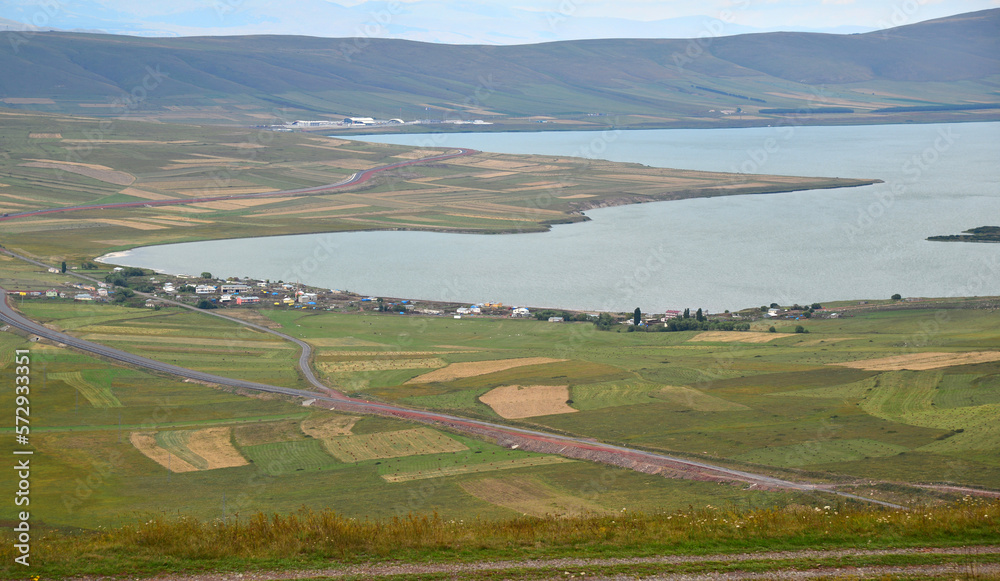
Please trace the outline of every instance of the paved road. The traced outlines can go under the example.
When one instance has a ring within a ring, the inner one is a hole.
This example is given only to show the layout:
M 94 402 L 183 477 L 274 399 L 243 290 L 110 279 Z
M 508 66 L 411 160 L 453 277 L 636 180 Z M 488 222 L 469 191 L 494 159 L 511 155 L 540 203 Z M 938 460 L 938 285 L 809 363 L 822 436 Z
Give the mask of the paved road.
M 367 182 L 374 177 L 377 173 L 406 166 L 446 160 L 479 153 L 477 150 L 458 148 L 456 152 L 388 164 L 358 172 L 347 178 L 336 183 L 312 187 L 253 194 L 241 194 L 194 198 L 186 198 L 102 204 L 79 205 L 12 213 L 0 217 L 0 221 L 8 221 L 27 217 L 76 211 L 113 209 L 135 207 L 147 207 L 196 203 L 235 199 L 269 197 L 307 195 L 332 191 Z
M 837 491 L 824 486 L 790 481 L 651 452 L 606 444 L 586 439 L 570 437 L 426 411 L 350 398 L 318 383 L 325 393 L 319 393 L 225 377 L 193 370 L 154 360 L 68 335 L 25 318 L 9 306 L 7 291 L 0 289 L 0 320 L 19 329 L 53 341 L 126 364 L 194 380 L 256 391 L 280 394 L 326 402 L 331 409 L 356 413 L 388 415 L 419 422 L 446 426 L 458 430 L 492 437 L 510 444 L 517 442 L 523 449 L 535 449 L 574 458 L 593 459 L 636 469 L 643 467 L 663 468 L 697 475 L 704 478 L 740 482 L 775 489 L 824 492 L 895 508 L 903 508 L 897 505 Z M 254 326 L 259 329 L 274 332 L 263 327 Z M 299 345 L 303 342 L 289 337 Z

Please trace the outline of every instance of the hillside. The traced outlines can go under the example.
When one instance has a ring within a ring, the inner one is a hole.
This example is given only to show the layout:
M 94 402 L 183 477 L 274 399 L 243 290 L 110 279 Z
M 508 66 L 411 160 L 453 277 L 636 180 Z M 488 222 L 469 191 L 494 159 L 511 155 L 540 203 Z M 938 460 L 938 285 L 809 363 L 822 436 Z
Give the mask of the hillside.
M 735 122 L 736 116 L 721 111 L 743 108 L 741 122 L 766 122 L 774 117 L 757 110 L 837 107 L 864 116 L 878 109 L 903 106 L 997 106 L 996 83 L 1000 76 L 1000 8 L 864 34 L 769 33 L 700 39 L 635 39 L 572 41 L 516 46 L 446 45 L 373 38 L 334 39 L 287 36 L 151 38 L 54 32 L 33 34 L 0 31 L 0 99 L 5 105 L 51 111 L 141 115 L 176 121 L 257 122 L 352 115 L 413 119 L 478 118 L 510 122 L 551 121 L 590 124 L 657 125 Z

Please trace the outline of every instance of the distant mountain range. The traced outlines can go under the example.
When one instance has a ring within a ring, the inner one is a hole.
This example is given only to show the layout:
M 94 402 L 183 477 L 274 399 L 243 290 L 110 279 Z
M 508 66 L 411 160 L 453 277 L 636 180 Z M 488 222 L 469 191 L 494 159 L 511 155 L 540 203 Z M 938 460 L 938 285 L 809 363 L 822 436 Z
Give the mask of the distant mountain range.
M 770 33 L 688 39 L 583 40 L 512 46 L 448 45 L 375 38 L 336 39 L 290 36 L 152 38 L 58 32 L 0 32 L 0 105 L 85 113 L 119 113 L 123 109 L 165 114 L 188 109 L 242 117 L 333 117 L 341 115 L 414 118 L 474 118 L 525 117 L 581 120 L 604 116 L 647 116 L 652 120 L 692 119 L 735 111 L 751 115 L 775 109 L 851 110 L 858 114 L 888 107 L 996 106 L 1000 101 L 1000 8 L 862 34 Z

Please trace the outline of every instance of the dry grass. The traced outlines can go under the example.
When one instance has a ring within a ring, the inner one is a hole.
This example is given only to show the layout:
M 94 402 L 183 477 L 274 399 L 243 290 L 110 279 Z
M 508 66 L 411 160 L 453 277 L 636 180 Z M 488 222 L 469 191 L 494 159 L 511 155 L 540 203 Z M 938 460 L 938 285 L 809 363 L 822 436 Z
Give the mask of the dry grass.
M 318 367 L 324 371 L 331 373 L 382 371 L 409 369 L 423 369 L 443 367 L 446 363 L 439 358 L 426 358 L 424 359 L 386 359 L 358 360 L 332 363 L 324 362 L 319 363 Z
M 94 164 L 80 164 L 72 162 L 62 162 L 51 160 L 35 160 L 31 162 L 20 164 L 21 166 L 54 169 L 65 171 L 78 174 L 109 183 L 126 186 L 132 184 L 136 178 L 130 174 L 123 172 L 114 170 L 111 168 Z
M 129 439 L 133 446 L 147 457 L 175 473 L 191 472 L 199 470 L 196 467 L 180 459 L 158 445 L 155 439 L 155 432 L 132 432 Z
M 743 331 L 707 331 L 700 333 L 688 341 L 691 342 L 731 342 L 754 343 L 765 343 L 775 339 L 792 336 L 795 334 L 787 333 L 751 332 Z
M 749 410 L 749 407 L 707 394 L 687 386 L 665 386 L 657 393 L 657 397 L 689 408 L 695 411 L 718 412 Z
M 62 135 L 59 133 L 29 133 L 29 139 L 61 139 Z
M 0 100 L 1 101 L 10 104 L 24 104 L 28 105 L 33 104 L 55 104 L 55 101 L 50 98 L 23 98 L 10 97 Z
M 232 444 L 231 431 L 230 427 L 214 427 L 193 431 L 188 438 L 187 447 L 190 451 L 204 459 L 208 464 L 207 470 L 247 465 L 248 461 L 240 454 Z
M 537 456 L 535 457 L 528 457 L 490 463 L 481 463 L 462 466 L 452 466 L 414 472 L 387 474 L 380 476 L 385 480 L 392 483 L 478 473 L 483 473 L 504 470 L 573 462 L 577 461 L 558 456 Z
M 531 358 L 523 358 L 455 363 L 451 364 L 446 367 L 417 377 L 408 381 L 407 383 L 419 383 L 440 382 L 488 374 L 523 366 L 544 364 L 565 361 L 564 359 L 557 359 L 541 357 L 533 357 Z
M 544 385 L 528 386 L 521 386 L 512 385 L 498 387 L 488 392 L 478 399 L 488 405 L 499 415 L 507 419 L 515 419 L 539 416 L 570 413 L 578 411 L 566 403 L 569 398 L 568 386 L 548 386 Z
M 315 414 L 302 421 L 300 427 L 301 431 L 307 435 L 317 439 L 325 439 L 351 435 L 351 431 L 354 425 L 360 418 L 355 416 L 346 416 L 327 413 Z
M 119 193 L 145 199 L 156 200 L 172 199 L 176 197 L 171 195 L 155 193 L 146 191 L 131 187 L 124 189 Z
M 597 505 L 578 497 L 559 492 L 533 478 L 519 477 L 501 479 L 497 478 L 485 478 L 480 480 L 463 482 L 459 485 L 468 493 L 491 504 L 505 507 L 525 515 L 540 517 L 552 516 L 559 517 L 575 517 L 587 515 L 601 515 L 610 512 Z
M 936 352 L 917 353 L 874 359 L 828 364 L 873 371 L 924 370 L 995 361 L 1000 360 L 1000 351 L 984 351 L 980 352 L 950 353 Z
M 381 432 L 363 435 L 355 435 L 324 440 L 324 447 L 327 452 L 343 462 L 354 462 L 366 460 L 463 451 L 468 449 L 465 445 L 436 431 L 426 428 L 416 428 L 391 432 Z

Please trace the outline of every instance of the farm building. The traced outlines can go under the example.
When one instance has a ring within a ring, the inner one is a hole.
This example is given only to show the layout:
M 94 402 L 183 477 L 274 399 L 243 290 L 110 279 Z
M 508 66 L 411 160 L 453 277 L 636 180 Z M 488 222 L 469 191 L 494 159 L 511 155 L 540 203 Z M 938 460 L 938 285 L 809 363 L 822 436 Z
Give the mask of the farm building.
M 74 296 L 74 300 L 79 301 L 91 301 L 93 300 L 93 296 L 87 293 L 79 293 Z
M 663 318 L 662 319 L 664 322 L 672 319 L 676 319 L 681 318 L 682 312 L 678 310 L 666 310 Z
M 235 299 L 237 305 L 255 304 L 260 303 L 260 297 L 254 296 L 245 296 L 237 295 Z
M 548 318 L 548 322 L 564 322 L 564 317 L 555 316 L 554 317 L 550 317 Z
M 221 293 L 233 294 L 242 292 L 246 292 L 250 290 L 250 286 L 243 284 L 222 284 L 221 287 Z
M 347 117 L 343 119 L 343 123 L 347 125 L 369 125 L 375 123 L 375 119 L 370 117 Z

